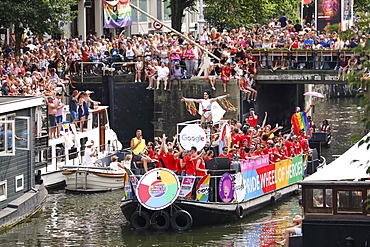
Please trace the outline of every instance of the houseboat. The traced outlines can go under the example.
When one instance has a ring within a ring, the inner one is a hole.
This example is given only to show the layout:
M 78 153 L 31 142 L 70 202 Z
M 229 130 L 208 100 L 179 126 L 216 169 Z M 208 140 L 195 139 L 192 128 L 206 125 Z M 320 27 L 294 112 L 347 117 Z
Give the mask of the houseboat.
M 302 236 L 291 237 L 288 243 L 295 243 L 291 246 L 319 246 L 368 246 L 370 242 L 370 174 L 368 173 L 370 156 L 370 150 L 367 143 L 370 139 L 370 132 L 363 138 L 330 164 L 320 169 L 314 174 L 299 183 L 302 188 L 302 202 L 304 218 L 302 224 Z
M 39 120 L 35 114 L 44 104 L 44 100 L 42 97 L 0 96 L 0 162 L 1 166 L 0 173 L 0 231 L 14 225 L 31 216 L 41 210 L 48 193 L 36 171 L 35 153 L 38 148 L 47 147 L 42 143 L 36 141 L 37 133 L 34 131 L 38 125 Z

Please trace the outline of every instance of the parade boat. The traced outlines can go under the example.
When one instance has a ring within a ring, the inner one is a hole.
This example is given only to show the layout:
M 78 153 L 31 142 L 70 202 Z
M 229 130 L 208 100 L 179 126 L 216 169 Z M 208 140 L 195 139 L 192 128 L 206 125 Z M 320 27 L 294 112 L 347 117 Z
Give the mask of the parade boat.
M 113 152 L 107 156 L 96 161 L 97 166 L 62 166 L 62 173 L 64 176 L 66 185 L 65 190 L 73 192 L 104 192 L 124 188 L 125 180 L 128 175 L 124 169 L 114 170 L 109 167 L 110 162 L 113 155 L 118 157 L 119 160 L 123 160 L 123 158 L 129 153 L 125 152 Z
M 43 105 L 43 97 L 1 96 L 0 99 L 0 162 L 1 166 L 0 173 L 0 231 L 15 225 L 37 213 L 41 210 L 48 194 L 44 184 L 39 179 L 35 179 L 35 163 L 33 155 L 37 144 L 34 142 L 35 134 L 33 131 L 37 124 L 37 120 L 34 114 L 37 108 Z
M 308 157 L 301 155 L 285 160 L 270 164 L 268 155 L 264 155 L 257 159 L 244 160 L 240 162 L 240 169 L 230 169 L 226 169 L 215 160 L 208 163 L 207 168 L 212 168 L 205 177 L 178 176 L 166 168 L 157 168 L 146 173 L 138 179 L 135 175 L 129 174 L 130 181 L 125 186 L 125 196 L 121 202 L 121 209 L 124 215 L 135 229 L 147 229 L 151 227 L 157 230 L 162 230 L 170 228 L 177 230 L 187 230 L 194 226 L 210 225 L 234 221 L 242 218 L 270 204 L 280 200 L 299 191 L 298 182 L 304 179 Z M 207 141 L 206 132 L 196 124 L 188 124 L 179 134 L 180 142 L 182 147 L 204 145 Z M 223 143 L 227 137 L 221 137 L 217 147 Z M 220 129 L 220 133 L 228 133 L 222 129 L 227 128 L 226 124 Z M 184 138 L 192 133 L 195 138 Z M 186 133 L 188 127 L 190 132 Z
M 102 158 L 106 156 L 110 153 L 122 149 L 122 145 L 118 140 L 116 133 L 110 127 L 107 110 L 109 106 L 96 106 L 95 109 L 89 109 L 89 115 L 87 120 L 84 124 L 84 132 L 77 129 L 80 123 L 72 124 L 68 104 L 63 108 L 63 119 L 66 120 L 62 124 L 59 137 L 50 140 L 48 125 L 46 120 L 48 120 L 47 105 L 43 105 L 37 109 L 35 113 L 38 123 L 36 126 L 36 131 L 37 135 L 35 141 L 37 144 L 35 156 L 37 172 L 41 177 L 45 185 L 48 189 L 59 186 L 65 186 L 64 176 L 62 174 L 62 166 L 77 166 L 84 163 L 84 157 L 85 143 L 89 141 L 93 142 L 97 152 L 97 158 Z

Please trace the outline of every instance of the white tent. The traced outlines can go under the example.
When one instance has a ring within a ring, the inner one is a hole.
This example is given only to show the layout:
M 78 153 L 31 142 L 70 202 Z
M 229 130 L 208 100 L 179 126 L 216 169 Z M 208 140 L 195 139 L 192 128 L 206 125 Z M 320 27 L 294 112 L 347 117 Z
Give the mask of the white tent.
M 304 179 L 307 180 L 357 180 L 363 178 L 369 178 L 370 174 L 365 173 L 367 169 L 370 165 L 370 147 L 368 150 L 367 147 L 370 143 L 366 143 L 362 145 L 358 146 L 359 141 L 342 155 L 328 165 L 319 170 L 315 173 Z M 362 139 L 363 140 L 370 136 L 370 132 Z

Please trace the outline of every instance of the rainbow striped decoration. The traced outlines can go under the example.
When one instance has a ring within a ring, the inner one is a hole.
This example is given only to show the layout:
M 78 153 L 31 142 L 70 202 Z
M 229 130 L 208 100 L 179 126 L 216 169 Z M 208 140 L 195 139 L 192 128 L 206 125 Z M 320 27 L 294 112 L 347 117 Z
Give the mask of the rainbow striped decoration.
M 187 110 L 190 114 L 194 116 L 197 115 L 198 111 L 196 107 L 194 102 L 186 101 L 185 102 Z
M 236 112 L 236 109 L 234 105 L 233 104 L 232 105 L 230 101 L 225 98 L 221 99 L 219 99 L 219 101 L 223 107 L 227 112 Z
M 132 23 L 132 11 L 130 5 L 130 0 L 103 0 L 104 16 L 104 28 L 119 28 L 127 26 L 130 26 Z
M 300 130 L 304 130 L 304 135 L 310 137 L 311 135 L 311 133 L 307 117 L 306 112 L 301 111 L 303 112 L 298 112 L 292 115 L 291 120 L 292 126 L 293 124 L 293 129 L 295 134 L 298 135 L 298 134 Z
M 196 189 L 196 196 L 198 201 L 207 202 L 209 198 L 209 190 L 210 178 L 210 174 L 203 176 L 199 182 L 198 183 Z

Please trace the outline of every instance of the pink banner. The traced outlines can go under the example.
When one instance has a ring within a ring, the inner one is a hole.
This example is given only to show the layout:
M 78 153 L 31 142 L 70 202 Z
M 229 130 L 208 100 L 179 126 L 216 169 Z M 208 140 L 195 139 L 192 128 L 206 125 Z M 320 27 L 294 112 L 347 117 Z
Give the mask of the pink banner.
M 264 155 L 257 159 L 253 159 L 242 161 L 240 162 L 241 172 L 243 173 L 248 171 L 253 170 L 269 165 L 269 157 L 268 155 Z

